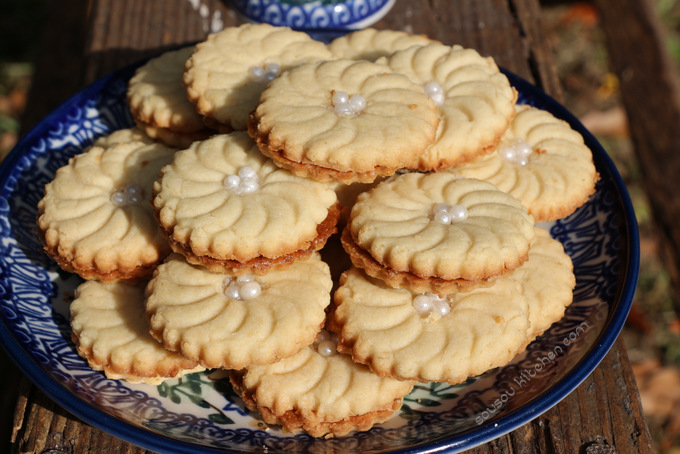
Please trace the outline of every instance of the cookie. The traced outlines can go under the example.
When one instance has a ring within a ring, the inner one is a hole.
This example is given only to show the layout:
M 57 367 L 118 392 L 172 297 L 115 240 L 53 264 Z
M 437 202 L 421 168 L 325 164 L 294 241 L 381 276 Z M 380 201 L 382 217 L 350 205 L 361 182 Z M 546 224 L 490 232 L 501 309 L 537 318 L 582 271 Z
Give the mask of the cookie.
M 529 260 L 512 272 L 510 277 L 522 284 L 529 306 L 529 319 L 531 327 L 531 338 L 539 336 L 553 324 L 564 316 L 565 310 L 573 301 L 573 292 L 576 282 L 571 258 L 565 252 L 561 243 L 550 236 L 549 232 L 536 226 L 536 232 L 529 251 Z
M 364 60 L 375 61 L 382 57 L 386 57 L 399 50 L 405 49 L 415 45 L 425 45 L 435 41 L 424 35 L 417 35 L 398 30 L 366 28 L 361 30 L 351 32 L 347 34 L 334 39 L 327 45 L 334 59 L 340 59 L 345 58 L 357 60 Z
M 133 127 L 131 128 L 126 128 L 113 131 L 111 133 L 96 139 L 93 145 L 98 147 L 107 148 L 120 143 L 139 142 L 146 144 L 151 144 L 155 142 L 152 138 L 147 135 L 144 131 L 137 127 Z
M 156 385 L 169 378 L 175 378 L 205 369 L 196 363 L 166 349 L 149 334 L 149 325 L 144 314 L 145 280 L 135 284 L 118 283 L 106 284 L 96 281 L 86 281 L 76 289 L 75 298 L 70 306 L 70 315 L 72 331 L 72 339 L 76 346 L 79 355 L 84 358 L 93 369 L 103 371 L 109 379 L 122 379 L 132 383 L 143 383 Z
M 177 152 L 172 163 L 162 169 L 162 177 L 155 184 L 153 206 L 162 232 L 168 239 L 173 250 L 184 255 L 190 263 L 202 265 L 214 271 L 241 274 L 248 273 L 263 274 L 274 268 L 289 266 L 293 261 L 307 258 L 316 250 L 321 249 L 330 235 L 335 232 L 340 209 L 332 186 L 298 177 L 276 166 L 272 161 L 261 154 L 255 144 L 244 130 L 229 134 L 217 135 L 205 141 L 194 143 L 190 148 Z
M 508 277 L 497 278 L 492 286 L 475 288 L 464 292 L 453 292 L 442 297 L 429 293 L 414 293 L 405 289 L 391 288 L 378 279 L 371 278 L 357 268 L 352 268 L 341 276 L 340 287 L 334 294 L 334 305 L 329 328 L 339 335 L 338 351 L 352 354 L 353 360 L 368 365 L 377 375 L 405 380 L 444 382 L 457 384 L 493 368 L 507 364 L 516 354 L 524 350 L 530 340 L 529 307 L 520 283 Z
M 386 421 L 401 407 L 404 397 L 412 390 L 413 382 L 380 377 L 372 373 L 366 366 L 356 363 L 347 355 L 337 353 L 331 340 L 322 340 L 317 347 L 307 347 L 294 356 L 270 365 L 254 367 L 246 371 L 235 371 L 230 374 L 230 379 L 235 390 L 243 399 L 249 409 L 259 412 L 266 423 L 280 425 L 286 430 L 292 432 L 305 431 L 309 436 L 330 438 L 343 436 L 354 430 L 369 430 L 373 425 Z
M 207 128 L 196 132 L 186 133 L 174 131 L 168 128 L 163 128 L 143 123 L 136 120 L 135 122 L 137 127 L 141 130 L 149 137 L 156 141 L 164 143 L 165 145 L 179 149 L 183 149 L 189 147 L 193 142 L 207 139 L 212 135 L 216 133 L 216 131 Z
M 342 236 L 343 245 L 351 257 L 353 263 L 374 277 L 380 278 L 393 287 L 406 287 L 414 291 L 444 293 L 504 274 L 526 261 L 530 243 L 534 235 L 534 221 L 520 201 L 485 181 L 461 177 L 453 172 L 442 171 L 434 173 L 409 173 L 396 176 L 359 195 Z
M 174 147 L 181 148 L 188 147 L 194 140 L 204 140 L 216 132 L 205 126 L 200 115 L 196 111 L 194 105 L 188 100 L 186 90 L 182 82 L 185 63 L 194 51 L 193 45 L 177 50 L 165 52 L 138 68 L 129 82 L 126 96 L 129 109 L 138 127 L 151 137 Z
M 173 254 L 158 267 L 147 287 L 146 312 L 151 328 L 151 334 L 167 348 L 208 368 L 238 369 L 271 363 L 296 354 L 304 347 L 313 343 L 324 322 L 325 308 L 329 305 L 332 282 L 328 267 L 315 252 L 308 260 L 296 262 L 286 270 L 272 271 L 264 276 L 243 275 L 237 278 L 233 275 L 209 272 L 205 268 L 188 264 L 180 254 Z
M 54 179 L 45 186 L 45 193 L 38 205 L 38 227 L 45 251 L 66 271 L 76 273 L 86 279 L 96 279 L 106 282 L 121 280 L 132 280 L 148 276 L 154 268 L 170 251 L 167 241 L 160 234 L 150 205 L 153 183 L 158 176 L 162 167 L 172 161 L 175 150 L 158 143 L 127 142 L 114 144 L 107 148 L 95 146 L 69 160 L 68 164 L 57 170 Z
M 189 100 L 193 103 L 208 125 L 223 132 L 234 130 L 245 130 L 249 113 L 256 107 L 260 94 L 270 79 L 276 77 L 280 72 L 305 62 L 330 59 L 331 55 L 325 44 L 314 40 L 307 34 L 284 27 L 277 27 L 262 23 L 263 24 L 246 24 L 236 27 L 230 27 L 208 36 L 206 40 L 197 44 L 195 51 L 187 62 L 183 79 Z
M 495 149 L 515 113 L 514 109 L 517 93 L 511 86 L 506 76 L 502 74 L 492 58 L 482 56 L 475 50 L 458 46 L 449 46 L 439 43 L 433 43 L 423 46 L 417 46 L 396 52 L 386 59 L 386 63 L 392 70 L 407 75 L 415 82 L 424 86 L 428 94 L 435 100 L 441 120 L 435 141 L 410 169 L 425 171 L 448 169 L 491 152 Z
M 526 105 L 517 105 L 517 115 L 504 135 L 498 148 L 492 153 L 474 162 L 465 164 L 457 168 L 458 172 L 467 177 L 483 179 L 491 182 L 500 189 L 510 193 L 523 202 L 529 211 L 537 221 L 550 221 L 562 218 L 571 214 L 588 200 L 589 196 L 595 192 L 595 185 L 599 177 L 593 162 L 592 152 L 585 144 L 582 136 L 570 127 L 568 123 L 555 117 L 549 112 Z
M 347 184 L 355 182 L 370 183 L 379 176 L 390 175 L 399 169 L 414 163 L 434 139 L 439 119 L 433 102 L 425 93 L 422 86 L 380 64 L 359 60 L 342 59 L 304 64 L 285 72 L 269 84 L 260 97 L 260 102 L 250 119 L 249 132 L 264 154 L 271 157 L 278 165 L 289 169 L 295 174 L 323 181 L 334 181 Z

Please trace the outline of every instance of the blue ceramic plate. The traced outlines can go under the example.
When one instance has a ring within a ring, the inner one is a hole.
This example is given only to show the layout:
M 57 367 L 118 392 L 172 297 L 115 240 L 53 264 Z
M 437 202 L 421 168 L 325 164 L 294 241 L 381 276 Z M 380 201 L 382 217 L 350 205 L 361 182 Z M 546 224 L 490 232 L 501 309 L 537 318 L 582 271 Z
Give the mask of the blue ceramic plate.
M 575 300 L 564 317 L 509 364 L 459 385 L 421 384 L 405 399 L 404 407 L 391 420 L 367 432 L 329 440 L 317 440 L 304 435 L 292 435 L 266 426 L 246 410 L 220 371 L 198 373 L 157 386 L 137 385 L 106 379 L 102 373 L 92 371 L 78 355 L 70 339 L 68 305 L 79 278 L 61 271 L 43 254 L 35 226 L 38 202 L 56 170 L 100 136 L 134 124 L 124 103 L 126 85 L 135 68 L 130 67 L 113 74 L 84 89 L 47 117 L 18 144 L 0 168 L 0 296 L 1 300 L 0 337 L 7 351 L 28 377 L 57 403 L 87 422 L 125 440 L 154 451 L 171 453 L 256 452 L 271 450 L 356 453 L 458 451 L 499 437 L 536 417 L 564 398 L 597 366 L 615 340 L 629 311 L 636 283 L 639 259 L 637 227 L 631 204 L 619 174 L 604 150 L 573 116 L 537 88 L 509 73 L 510 82 L 519 90 L 520 102 L 547 109 L 582 133 L 592 151 L 601 179 L 591 200 L 569 218 L 547 225 L 573 259 L 577 281 Z

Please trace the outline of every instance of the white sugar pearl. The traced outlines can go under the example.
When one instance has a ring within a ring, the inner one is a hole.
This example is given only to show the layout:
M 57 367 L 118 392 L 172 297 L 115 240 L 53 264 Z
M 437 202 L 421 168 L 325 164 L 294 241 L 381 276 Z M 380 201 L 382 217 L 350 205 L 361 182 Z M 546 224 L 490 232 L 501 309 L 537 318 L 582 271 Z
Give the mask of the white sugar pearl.
M 529 157 L 533 151 L 532 147 L 525 141 L 521 139 L 517 139 L 508 144 L 504 145 L 499 151 L 501 156 L 508 161 L 521 166 L 527 165 L 529 161 Z
M 501 156 L 504 158 L 509 161 L 514 161 L 516 158 L 516 154 L 517 156 L 516 150 L 512 147 L 508 146 L 504 146 L 500 151 Z
M 238 276 L 236 280 L 237 282 L 241 283 L 254 281 L 255 277 L 251 274 L 243 274 L 245 275 Z
M 132 185 L 128 185 L 125 189 L 125 193 L 128 195 L 140 195 L 142 191 L 142 187 L 136 184 L 130 184 Z
M 513 147 L 517 152 L 519 154 L 524 156 L 528 156 L 533 152 L 532 148 L 526 141 L 519 139 L 518 139 L 513 142 Z
M 438 299 L 433 304 L 434 308 L 433 309 L 443 316 L 448 314 L 450 311 L 450 307 L 447 301 L 443 299 Z
M 280 73 L 281 69 L 279 64 L 277 63 L 270 63 L 266 65 L 265 69 L 267 74 L 274 75 L 274 77 L 278 76 Z
M 240 291 L 239 290 L 239 286 L 234 282 L 230 282 L 226 287 L 224 291 L 225 296 L 229 297 L 227 298 L 237 299 L 237 300 L 241 299 Z
M 442 93 L 436 93 L 430 96 L 431 100 L 432 99 L 435 106 L 440 106 L 444 104 L 445 99 L 445 95 Z
M 249 166 L 245 166 L 241 168 L 240 168 L 237 174 L 240 178 L 252 178 L 256 176 L 256 170 Z
M 116 206 L 122 206 L 125 204 L 126 198 L 125 194 L 121 191 L 116 191 L 111 194 L 110 201 Z
M 224 186 L 228 188 L 229 189 L 236 189 L 240 185 L 241 181 L 240 177 L 237 175 L 228 175 L 224 180 Z
M 336 351 L 336 347 L 335 343 L 329 340 L 324 340 L 318 343 L 317 352 L 322 356 L 327 357 L 333 355 Z
M 440 93 L 444 92 L 442 87 L 439 83 L 435 81 L 432 81 L 425 84 L 424 87 L 426 94 L 431 95 L 436 93 Z
M 445 213 L 449 211 L 450 207 L 451 206 L 445 203 L 438 203 L 433 206 L 432 210 L 433 214 L 443 212 Z
M 317 337 L 316 342 L 321 343 L 319 342 L 331 340 L 331 333 L 324 329 L 318 333 Z
M 249 73 L 252 78 L 258 81 L 260 81 L 264 80 L 265 72 L 265 70 L 260 66 L 253 66 L 249 68 Z
M 427 96 L 431 98 L 436 106 L 439 106 L 443 104 L 445 99 L 445 94 L 443 88 L 440 84 L 435 81 L 432 81 L 424 85 L 424 90 Z
M 455 222 L 464 220 L 468 218 L 468 211 L 466 207 L 461 205 L 454 205 L 448 210 L 448 214 L 449 214 L 451 218 L 451 222 Z
M 243 178 L 239 187 L 240 191 L 240 193 L 251 193 L 257 191 L 259 188 L 259 184 L 257 180 L 253 178 Z
M 336 106 L 340 104 L 347 104 L 349 101 L 349 96 L 346 92 L 342 91 L 334 91 L 332 99 L 332 103 L 335 107 Z
M 244 282 L 240 284 L 239 291 L 240 297 L 244 300 L 249 300 L 257 297 L 261 295 L 261 288 L 259 284 L 255 281 L 248 282 Z
M 353 112 L 351 106 L 347 103 L 339 103 L 334 106 L 334 110 L 337 115 L 344 116 L 348 116 L 353 114 Z
M 278 74 L 273 73 L 269 72 L 266 72 L 264 75 L 264 81 L 266 82 L 270 82 L 278 77 Z
M 355 114 L 361 113 L 365 108 L 366 106 L 366 101 L 364 97 L 360 95 L 354 95 L 349 99 L 348 103 L 350 107 Z
M 452 219 L 451 215 L 447 212 L 442 211 L 438 212 L 435 212 L 433 216 L 433 220 L 439 223 L 447 225 L 451 223 Z
M 423 315 L 427 315 L 432 310 L 433 306 L 433 302 L 431 296 L 427 294 L 419 294 L 414 298 L 412 303 L 414 308 L 418 314 Z

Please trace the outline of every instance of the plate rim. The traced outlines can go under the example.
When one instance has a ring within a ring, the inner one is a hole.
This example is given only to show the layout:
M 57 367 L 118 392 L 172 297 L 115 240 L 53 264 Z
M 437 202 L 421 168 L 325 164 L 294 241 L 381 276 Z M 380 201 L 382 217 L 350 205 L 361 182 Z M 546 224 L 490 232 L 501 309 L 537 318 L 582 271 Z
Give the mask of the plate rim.
M 569 110 L 541 89 L 511 71 L 500 68 L 514 86 L 522 93 L 528 92 L 558 117 L 566 121 L 583 136 L 586 143 L 592 150 L 596 166 L 606 169 L 619 205 L 623 208 L 622 215 L 622 241 L 627 246 L 621 273 L 624 284 L 620 289 L 600 333 L 592 345 L 579 361 L 572 366 L 565 376 L 526 404 L 479 426 L 438 441 L 384 452 L 407 454 L 444 452 L 454 452 L 475 447 L 502 436 L 531 421 L 547 411 L 564 399 L 589 376 L 605 357 L 618 337 L 630 310 L 638 280 L 640 255 L 638 226 L 631 199 L 624 182 L 611 158 L 597 140 Z M 85 422 L 111 435 L 143 448 L 173 454 L 181 454 L 190 448 L 195 452 L 240 454 L 241 452 L 183 441 L 135 425 L 96 407 L 64 386 L 38 364 L 30 352 L 24 349 L 9 330 L 3 318 L 0 322 L 0 339 L 3 348 L 21 371 L 43 392 L 58 405 Z M 28 144 L 48 131 L 53 120 L 62 117 L 82 99 L 98 94 L 111 81 L 125 77 L 146 61 L 146 58 L 116 70 L 88 85 L 70 97 L 47 115 L 27 132 L 0 165 L 0 185 L 4 185 L 24 154 Z

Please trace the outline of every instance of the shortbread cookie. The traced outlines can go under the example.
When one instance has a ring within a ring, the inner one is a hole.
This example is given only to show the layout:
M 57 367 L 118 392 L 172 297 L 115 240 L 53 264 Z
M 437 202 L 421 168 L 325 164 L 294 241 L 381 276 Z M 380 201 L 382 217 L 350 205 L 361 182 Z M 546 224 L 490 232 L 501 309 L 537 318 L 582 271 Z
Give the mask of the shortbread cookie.
M 216 131 L 208 128 L 192 133 L 187 133 L 174 131 L 168 128 L 162 128 L 140 122 L 136 120 L 135 122 L 138 128 L 144 132 L 149 137 L 156 141 L 161 142 L 168 146 L 180 149 L 188 148 L 193 142 L 207 139 L 212 135 L 216 134 Z
M 398 30 L 366 28 L 361 30 L 355 31 L 339 37 L 330 42 L 328 47 L 331 52 L 334 59 L 338 59 L 347 58 L 357 60 L 364 60 L 375 61 L 382 57 L 386 57 L 399 50 L 405 49 L 415 45 L 421 46 L 431 43 L 435 41 L 424 35 L 417 35 Z
M 314 437 L 341 437 L 354 430 L 364 431 L 390 418 L 401 406 L 404 398 L 413 388 L 412 382 L 380 377 L 374 374 L 365 366 L 354 362 L 349 356 L 335 352 L 335 345 L 330 340 L 320 341 L 317 348 L 307 347 L 294 356 L 270 365 L 253 367 L 247 371 L 233 371 L 230 376 L 233 387 L 251 410 L 259 412 L 266 423 L 280 425 L 286 430 L 292 432 L 304 431 Z
M 390 175 L 400 168 L 413 164 L 434 139 L 438 123 L 437 109 L 420 84 L 412 82 L 405 76 L 394 72 L 384 65 L 361 60 L 343 59 L 305 64 L 283 73 L 265 89 L 249 124 L 249 132 L 256 140 L 263 153 L 271 157 L 279 165 L 299 175 L 325 181 L 335 181 L 343 183 L 371 182 L 381 175 Z
M 107 282 L 136 279 L 149 275 L 153 269 L 170 251 L 167 241 L 160 234 L 150 205 L 153 183 L 159 175 L 161 167 L 171 162 L 175 150 L 157 143 L 128 142 L 115 144 L 107 148 L 93 146 L 89 150 L 70 159 L 68 164 L 57 170 L 54 180 L 45 186 L 45 195 L 38 205 L 38 221 L 39 231 L 46 251 L 64 270 L 76 273 L 86 279 L 96 279 Z
M 555 322 L 559 320 L 564 316 L 565 310 L 573 301 L 573 292 L 576 282 L 571 258 L 566 254 L 561 243 L 550 236 L 549 232 L 536 226 L 536 233 L 530 247 L 528 261 L 512 272 L 511 277 L 522 284 L 529 306 L 529 317 L 531 328 L 531 338 L 539 336 Z
M 196 45 L 196 50 L 187 62 L 183 81 L 186 87 L 189 100 L 195 104 L 197 110 L 204 118 L 208 125 L 221 131 L 238 130 L 245 130 L 248 116 L 257 104 L 259 96 L 269 80 L 276 77 L 279 73 L 302 63 L 329 59 L 331 55 L 325 44 L 314 40 L 307 34 L 284 27 L 276 27 L 263 23 L 261 24 L 245 24 L 238 27 L 231 27 L 208 36 L 206 40 Z
M 413 293 L 409 290 L 390 288 L 381 281 L 369 277 L 358 268 L 351 268 L 341 277 L 340 286 L 334 296 L 334 308 L 329 328 L 339 334 L 338 350 L 351 354 L 354 360 L 367 365 L 378 375 L 408 380 L 461 383 L 471 376 L 479 375 L 492 368 L 507 364 L 515 355 L 525 349 L 530 340 L 529 307 L 521 285 L 515 280 L 505 276 L 497 279 L 492 286 L 476 288 L 465 292 L 455 292 L 442 297 L 429 293 Z
M 443 171 L 429 174 L 411 173 L 398 175 L 359 195 L 350 215 L 349 222 L 342 237 L 343 243 L 354 264 L 365 269 L 369 275 L 380 278 L 393 287 L 407 287 L 414 291 L 428 291 L 443 294 L 464 286 L 501 275 L 517 267 L 527 259 L 529 246 L 534 234 L 534 222 L 520 201 L 485 181 L 461 177 L 453 172 Z
M 435 142 L 419 159 L 417 163 L 408 168 L 424 171 L 447 169 L 485 154 L 494 150 L 514 115 L 514 106 L 517 95 L 506 76 L 502 74 L 492 58 L 481 56 L 477 51 L 456 45 L 452 47 L 437 42 L 425 46 L 409 48 L 392 54 L 385 62 L 395 71 L 405 74 L 415 82 L 426 87 L 426 91 L 436 102 L 441 119 Z
M 136 70 L 135 74 L 129 81 L 127 93 L 127 104 L 138 127 L 151 137 L 174 147 L 181 148 L 188 147 L 194 140 L 204 140 L 216 132 L 206 127 L 192 103 L 188 100 L 186 90 L 182 82 L 186 60 L 193 54 L 194 47 L 190 46 L 178 50 L 165 52 L 158 57 L 152 59 Z
M 151 334 L 169 349 L 208 368 L 238 369 L 271 363 L 296 354 L 304 347 L 313 343 L 324 322 L 325 308 L 329 305 L 332 282 L 328 265 L 321 260 L 318 253 L 314 253 L 308 260 L 296 262 L 285 270 L 271 272 L 264 276 L 245 275 L 239 276 L 211 272 L 202 267 L 189 265 L 180 254 L 172 254 L 156 271 L 147 288 L 146 314 L 151 326 Z
M 274 268 L 286 267 L 295 260 L 308 258 L 313 251 L 321 249 L 330 235 L 335 232 L 340 210 L 336 195 L 331 186 L 295 176 L 288 171 L 280 168 L 260 153 L 255 144 L 244 130 L 229 134 L 217 135 L 205 141 L 194 143 L 190 148 L 177 152 L 172 164 L 162 169 L 162 177 L 155 185 L 154 209 L 163 234 L 168 238 L 173 250 L 182 253 L 190 263 L 202 265 L 214 271 L 242 274 L 247 272 L 263 274 Z
M 137 127 L 133 127 L 131 128 L 126 128 L 113 131 L 109 134 L 101 137 L 96 140 L 93 145 L 98 147 L 107 148 L 120 143 L 138 142 L 142 142 L 145 144 L 149 144 L 154 143 L 153 138 L 149 137 L 144 131 Z
M 148 322 L 144 313 L 144 303 L 146 280 L 136 284 L 117 283 L 107 284 L 96 281 L 86 281 L 76 289 L 74 301 L 70 304 L 70 315 L 72 331 L 72 339 L 76 345 L 78 354 L 87 360 L 89 365 L 95 370 L 102 370 L 108 378 L 125 380 L 132 383 L 158 384 L 168 378 L 175 378 L 205 369 L 196 363 L 166 349 L 150 335 Z
M 592 152 L 585 144 L 582 136 L 570 127 L 568 123 L 555 117 L 549 112 L 525 105 L 517 105 L 517 114 L 496 151 L 475 162 L 464 164 L 456 169 L 466 177 L 483 179 L 492 182 L 500 189 L 510 193 L 522 201 L 537 221 L 551 221 L 568 216 L 587 201 L 590 195 L 595 192 L 595 184 L 599 177 L 593 162 Z

